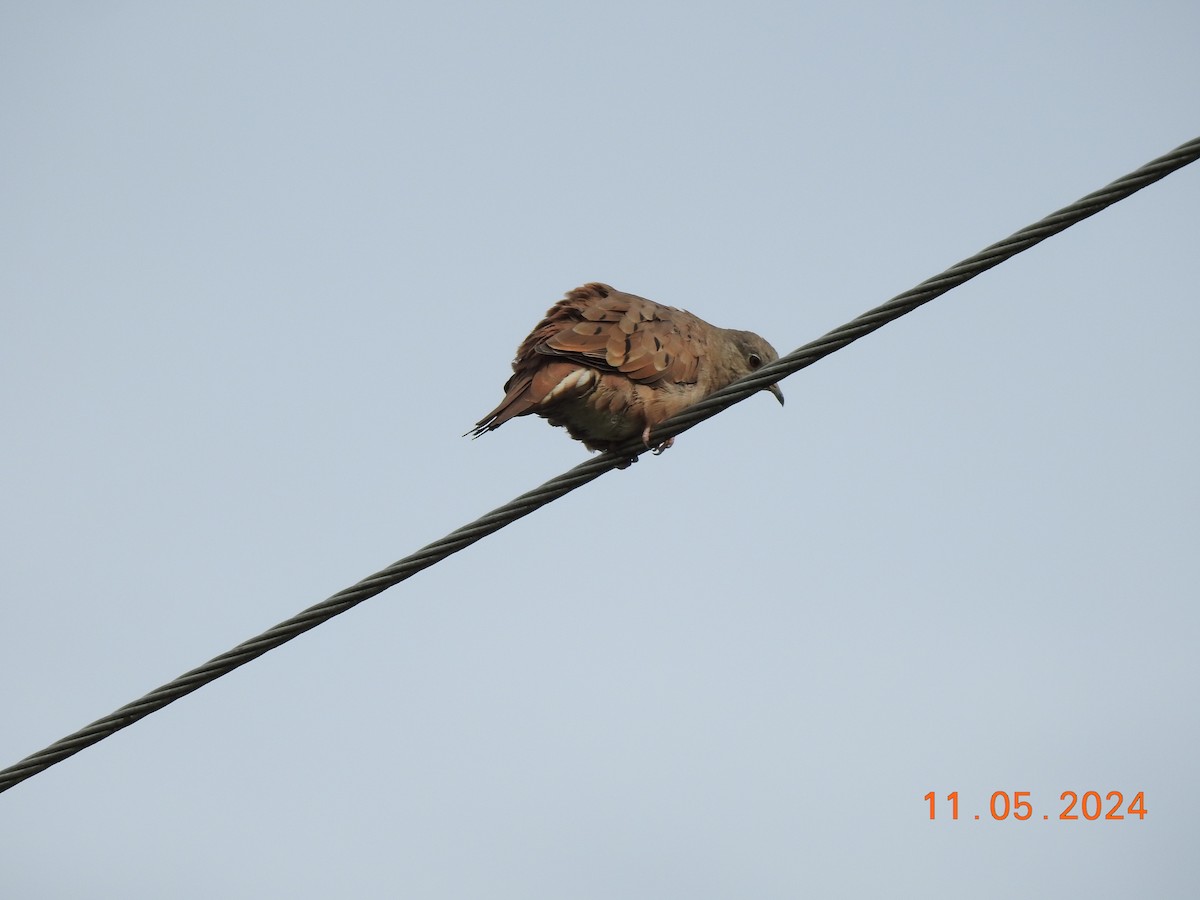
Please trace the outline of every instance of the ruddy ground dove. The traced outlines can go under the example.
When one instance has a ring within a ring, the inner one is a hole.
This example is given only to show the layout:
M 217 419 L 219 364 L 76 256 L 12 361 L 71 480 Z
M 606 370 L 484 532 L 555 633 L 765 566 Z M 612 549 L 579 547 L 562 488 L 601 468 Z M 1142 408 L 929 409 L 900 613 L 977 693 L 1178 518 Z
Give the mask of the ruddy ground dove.
M 756 333 L 719 328 L 686 311 L 659 304 L 600 283 L 590 283 L 571 291 L 553 307 L 520 345 L 512 365 L 514 374 L 505 384 L 505 398 L 468 433 L 477 437 L 518 416 L 534 413 L 563 428 L 591 450 L 612 450 L 638 435 L 649 448 L 651 429 L 680 411 L 778 357 L 774 348 Z M 783 403 L 782 391 L 775 384 L 765 387 Z M 670 439 L 654 448 L 657 453 L 672 445 Z

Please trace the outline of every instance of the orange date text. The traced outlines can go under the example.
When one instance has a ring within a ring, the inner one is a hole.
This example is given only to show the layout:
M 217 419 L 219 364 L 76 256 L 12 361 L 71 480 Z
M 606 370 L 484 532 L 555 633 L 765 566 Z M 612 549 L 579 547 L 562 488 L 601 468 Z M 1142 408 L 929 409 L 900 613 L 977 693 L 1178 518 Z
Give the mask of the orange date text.
M 986 815 L 997 822 L 1010 819 L 1021 821 L 1033 819 L 1049 821 L 1053 818 L 1060 821 L 1119 821 L 1127 819 L 1144 820 L 1147 814 L 1144 791 L 1139 791 L 1127 803 L 1123 792 L 1114 790 L 1102 795 L 1099 791 L 1086 791 L 1081 794 L 1072 790 L 1063 791 L 1051 809 L 1038 815 L 1030 791 L 1007 791 L 999 790 L 992 793 L 985 810 L 972 816 L 968 811 L 966 816 L 979 821 Z M 933 820 L 938 818 L 956 820 L 960 818 L 959 791 L 946 793 L 940 800 L 933 790 L 922 798 L 928 803 L 928 819 Z

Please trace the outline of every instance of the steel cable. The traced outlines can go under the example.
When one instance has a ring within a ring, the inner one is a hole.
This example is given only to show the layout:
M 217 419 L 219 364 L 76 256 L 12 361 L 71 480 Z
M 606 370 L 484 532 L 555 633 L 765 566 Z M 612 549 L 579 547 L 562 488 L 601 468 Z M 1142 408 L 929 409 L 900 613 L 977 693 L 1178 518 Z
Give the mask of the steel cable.
M 647 449 L 636 440 L 616 452 L 596 456 L 344 590 L 290 618 L 1 771 L 0 793 L 370 598 L 609 471 L 635 459 Z M 1099 190 L 996 243 L 741 380 L 717 392 L 662 424 L 653 434 L 656 443 L 679 434 L 771 384 L 806 367 L 1038 243 L 1200 158 L 1200 138 L 1196 138 Z

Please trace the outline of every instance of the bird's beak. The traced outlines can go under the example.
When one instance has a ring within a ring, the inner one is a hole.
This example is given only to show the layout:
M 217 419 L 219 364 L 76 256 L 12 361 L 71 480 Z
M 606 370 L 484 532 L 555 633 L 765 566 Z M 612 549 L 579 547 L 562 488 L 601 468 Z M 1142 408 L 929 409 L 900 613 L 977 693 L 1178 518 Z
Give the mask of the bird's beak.
M 765 389 L 770 391 L 776 398 L 782 407 L 785 403 L 785 399 L 780 388 L 779 388 L 778 384 L 772 384 Z

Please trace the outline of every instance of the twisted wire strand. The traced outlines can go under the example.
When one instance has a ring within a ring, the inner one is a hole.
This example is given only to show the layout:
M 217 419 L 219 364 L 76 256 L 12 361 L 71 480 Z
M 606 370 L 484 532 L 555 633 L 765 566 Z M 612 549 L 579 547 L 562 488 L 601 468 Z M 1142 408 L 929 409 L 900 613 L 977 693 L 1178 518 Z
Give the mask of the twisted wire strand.
M 0 772 L 0 793 L 10 788 L 374 596 L 579 487 L 641 455 L 647 448 L 636 439 L 617 451 L 596 456 L 353 585 L 244 642 Z M 653 434 L 656 443 L 679 434 L 775 382 L 806 367 L 1038 243 L 1200 158 L 1200 138 L 1196 138 L 1099 190 L 996 243 L 737 382 L 717 392 L 662 424 Z

